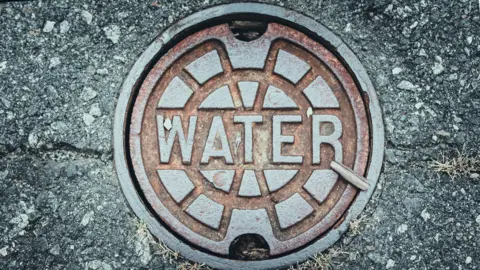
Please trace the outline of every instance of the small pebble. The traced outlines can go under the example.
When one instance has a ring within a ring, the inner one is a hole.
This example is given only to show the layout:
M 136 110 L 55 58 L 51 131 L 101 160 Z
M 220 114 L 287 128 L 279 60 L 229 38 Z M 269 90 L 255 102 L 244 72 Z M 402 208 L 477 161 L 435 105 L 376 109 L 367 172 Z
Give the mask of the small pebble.
M 84 113 L 83 116 L 83 120 L 86 125 L 89 126 L 95 121 L 95 118 L 91 115 L 87 113 Z
M 450 74 L 448 78 L 447 79 L 447 80 L 452 81 L 454 81 L 458 79 L 458 77 L 457 73 L 452 73 L 454 74 Z
M 467 43 L 470 45 L 473 41 L 473 37 L 472 36 L 468 36 L 470 37 L 467 37 Z
M 81 94 L 82 99 L 86 101 L 90 100 L 96 97 L 98 93 L 95 91 L 90 87 L 86 87 L 82 93 Z
M 70 27 L 70 25 L 68 21 L 62 21 L 60 24 L 60 33 L 64 34 L 65 33 L 69 31 Z
M 429 214 L 425 208 L 421 213 L 421 216 L 425 222 L 429 220 L 431 217 L 430 212 Z
M 408 229 L 408 225 L 407 224 L 404 224 L 400 225 L 397 229 L 397 233 L 401 234 L 405 233 Z
M 4 61 L 0 63 L 0 72 L 6 69 L 7 65 L 7 61 Z
M 472 258 L 469 256 L 468 256 L 465 261 L 466 264 L 470 264 L 472 262 Z
M 43 28 L 43 32 L 49 33 L 50 32 L 53 30 L 55 23 L 54 21 L 46 21 L 46 22 Z
M 114 56 L 113 55 L 113 59 L 123 62 L 125 62 L 125 58 L 121 56 L 116 56 L 118 55 Z
M 32 133 L 29 134 L 28 138 L 28 142 L 31 147 L 35 147 L 38 143 L 38 138 L 36 134 L 32 132 Z
M 434 75 L 438 75 L 442 73 L 444 70 L 444 68 L 442 64 L 438 62 L 436 62 L 432 68 L 433 73 Z
M 97 69 L 96 72 L 97 74 L 102 75 L 106 75 L 108 74 L 108 70 L 105 68 L 101 68 L 103 69 Z
M 53 68 L 61 64 L 60 58 L 58 57 L 54 57 L 50 59 L 50 61 L 49 68 Z
M 402 80 L 397 86 L 397 88 L 404 90 L 414 90 L 418 88 L 415 85 L 408 81 L 404 80 Z
M 94 215 L 94 213 L 95 212 L 91 211 L 87 213 L 82 217 L 81 224 L 83 226 L 89 225 L 88 224 Z
M 395 265 L 395 261 L 391 259 L 388 259 L 386 266 L 386 269 L 389 269 L 394 267 Z
M 49 252 L 53 255 L 59 255 L 60 253 L 60 247 L 57 243 L 54 247 L 49 250 Z
M 443 137 L 450 137 L 451 135 L 449 132 L 442 130 L 438 131 L 437 130 L 436 134 Z
M 402 72 L 402 69 L 398 67 L 396 67 L 392 69 L 392 74 L 395 75 L 396 75 Z
M 116 25 L 112 25 L 110 26 L 104 27 L 103 30 L 107 38 L 115 44 L 118 43 L 120 36 L 120 28 Z
M 81 13 L 81 17 L 82 16 L 84 21 L 89 25 L 91 24 L 93 18 L 92 14 L 87 11 L 82 11 Z
M 344 28 L 344 32 L 351 32 L 352 30 L 351 23 L 347 23 L 346 27 Z
M 312 107 L 310 107 L 308 108 L 306 114 L 308 119 L 313 113 L 313 111 Z
M 164 122 L 164 127 L 166 130 L 170 130 L 172 127 L 172 123 L 170 119 L 168 118 L 166 118 Z
M 99 105 L 98 103 L 94 103 L 90 108 L 89 114 L 96 117 L 100 117 L 102 114 L 101 109 L 100 111 Z
M 4 257 L 8 255 L 8 250 L 7 252 L 8 246 L 6 246 L 0 249 L 0 255 Z

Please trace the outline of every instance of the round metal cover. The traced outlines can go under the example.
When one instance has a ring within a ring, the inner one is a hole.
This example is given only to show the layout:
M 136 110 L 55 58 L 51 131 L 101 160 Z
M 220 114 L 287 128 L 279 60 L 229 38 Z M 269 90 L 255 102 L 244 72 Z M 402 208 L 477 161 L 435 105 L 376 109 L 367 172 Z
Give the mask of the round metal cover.
M 115 161 L 122 188 L 130 204 L 138 216 L 146 221 L 155 236 L 190 259 L 220 268 L 244 269 L 275 268 L 303 260 L 333 244 L 346 229 L 349 221 L 360 213 L 374 190 L 381 167 L 383 155 L 383 129 L 379 105 L 372 85 L 364 69 L 350 50 L 333 34 L 313 20 L 283 8 L 262 4 L 230 4 L 205 10 L 186 18 L 167 30 L 155 40 L 137 62 L 125 81 L 117 106 L 115 125 Z M 367 179 L 369 189 L 361 191 L 329 167 L 334 160 Z

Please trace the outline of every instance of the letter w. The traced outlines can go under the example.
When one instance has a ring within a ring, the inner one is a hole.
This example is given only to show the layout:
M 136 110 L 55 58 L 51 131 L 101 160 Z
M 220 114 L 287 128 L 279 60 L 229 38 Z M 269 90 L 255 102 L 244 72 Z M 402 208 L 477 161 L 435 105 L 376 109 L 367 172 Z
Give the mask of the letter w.
M 189 120 L 189 125 L 188 129 L 187 138 L 185 137 L 180 116 L 173 116 L 172 126 L 167 138 L 165 135 L 164 118 L 162 115 L 157 115 L 157 122 L 158 138 L 160 157 L 160 163 L 169 163 L 173 146 L 177 135 L 179 141 L 183 163 L 187 164 L 191 162 L 191 158 L 193 146 L 197 116 L 191 116 Z

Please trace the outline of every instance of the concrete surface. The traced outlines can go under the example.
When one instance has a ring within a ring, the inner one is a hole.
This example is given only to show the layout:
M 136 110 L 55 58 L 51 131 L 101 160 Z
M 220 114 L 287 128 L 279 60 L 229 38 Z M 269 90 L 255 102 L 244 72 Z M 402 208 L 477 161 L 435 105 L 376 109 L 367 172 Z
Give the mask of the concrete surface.
M 113 169 L 111 135 L 114 106 L 122 80 L 138 56 L 161 30 L 175 21 L 200 9 L 228 1 L 77 1 L 68 0 L 0 3 L 0 269 L 175 269 L 158 255 L 157 247 L 148 243 L 137 231 L 137 224 L 123 197 Z M 474 155 L 480 155 L 480 7 L 477 0 L 409 1 L 372 0 L 362 1 L 296 1 L 267 1 L 312 16 L 338 34 L 352 49 L 362 61 L 375 85 L 384 111 L 387 147 L 384 171 L 377 189 L 365 212 L 366 220 L 359 235 L 349 234 L 335 245 L 349 254 L 333 260 L 337 269 L 480 269 L 480 200 L 479 179 L 471 179 L 468 175 L 452 181 L 447 175 L 438 175 L 428 168 L 429 162 L 442 156 L 452 157 L 465 146 Z

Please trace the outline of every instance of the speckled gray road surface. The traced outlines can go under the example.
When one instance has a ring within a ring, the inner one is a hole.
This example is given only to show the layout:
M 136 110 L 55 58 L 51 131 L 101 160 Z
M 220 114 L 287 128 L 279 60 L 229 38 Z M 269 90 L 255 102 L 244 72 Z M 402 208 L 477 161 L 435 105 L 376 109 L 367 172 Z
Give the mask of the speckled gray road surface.
M 0 269 L 136 269 L 140 268 L 171 269 L 176 267 L 165 262 L 156 253 L 157 249 L 137 233 L 135 217 L 126 204 L 115 176 L 112 159 L 112 122 L 115 103 L 122 80 L 138 56 L 161 30 L 175 21 L 202 8 L 222 3 L 222 1 L 68 1 L 4 2 L 0 6 Z M 449 158 L 465 146 L 473 154 L 478 155 L 480 143 L 480 10 L 478 0 L 410 1 L 371 0 L 367 1 L 294 1 L 273 2 L 313 17 L 337 33 L 352 49 L 364 64 L 378 92 L 384 112 L 387 146 L 384 170 L 379 185 L 365 212 L 367 222 L 356 237 L 350 233 L 335 245 L 349 254 L 333 261 L 337 269 L 480 269 L 480 180 L 464 176 L 453 181 L 446 175 L 439 176 L 428 168 L 428 162 L 444 154 Z

